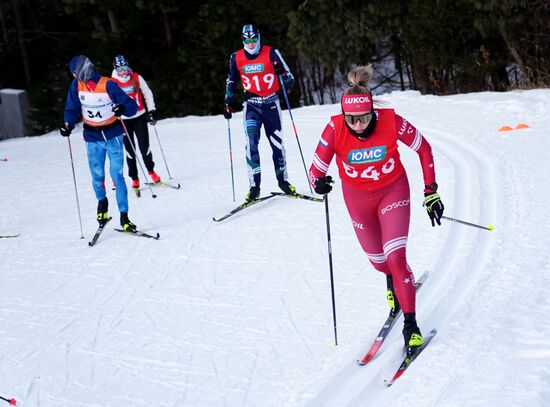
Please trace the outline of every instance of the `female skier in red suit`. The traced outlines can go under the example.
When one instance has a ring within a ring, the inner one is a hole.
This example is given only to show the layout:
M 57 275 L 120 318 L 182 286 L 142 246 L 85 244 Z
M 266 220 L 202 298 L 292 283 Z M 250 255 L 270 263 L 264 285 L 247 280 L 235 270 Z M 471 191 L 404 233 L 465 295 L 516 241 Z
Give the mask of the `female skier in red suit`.
M 408 180 L 398 152 L 398 140 L 416 152 L 419 156 L 423 173 L 425 198 L 424 202 L 433 226 L 439 224 L 444 208 L 437 191 L 433 158 L 430 145 L 418 130 L 391 108 L 374 108 L 372 96 L 367 85 L 372 76 L 372 68 L 368 66 L 359 66 L 348 74 L 349 87 L 345 91 L 341 99 L 342 113 L 332 117 L 322 134 L 309 171 L 309 179 L 318 194 L 328 194 L 332 188 L 332 178 L 326 174 L 334 155 L 342 183 L 343 196 L 359 242 L 375 269 L 385 274 L 387 278 L 387 294 L 391 309 L 390 313 L 394 315 L 402 308 L 405 317 L 403 333 L 407 352 L 412 352 L 424 342 L 417 324 L 415 306 L 416 292 L 413 273 L 406 260 L 406 248 L 410 216 L 410 193 Z

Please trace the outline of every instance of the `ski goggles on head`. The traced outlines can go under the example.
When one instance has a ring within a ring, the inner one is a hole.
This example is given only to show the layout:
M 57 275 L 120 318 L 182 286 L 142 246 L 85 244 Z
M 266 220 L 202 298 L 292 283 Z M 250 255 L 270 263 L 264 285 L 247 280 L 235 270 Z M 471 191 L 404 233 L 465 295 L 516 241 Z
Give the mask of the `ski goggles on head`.
M 372 112 L 371 112 L 360 115 L 354 115 L 344 114 L 344 118 L 346 122 L 350 125 L 354 125 L 358 122 L 360 122 L 364 124 L 368 124 L 372 118 Z
M 257 43 L 259 39 L 258 37 L 253 37 L 255 38 L 245 39 L 243 41 L 244 44 L 248 44 Z

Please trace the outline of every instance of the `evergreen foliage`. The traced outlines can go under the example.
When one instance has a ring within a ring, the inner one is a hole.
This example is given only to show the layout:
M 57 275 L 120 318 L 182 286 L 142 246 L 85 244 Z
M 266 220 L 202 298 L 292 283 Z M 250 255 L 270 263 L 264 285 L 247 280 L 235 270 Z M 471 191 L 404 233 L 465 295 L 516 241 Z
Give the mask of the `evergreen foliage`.
M 180 1 L 174 0 L 12 0 L 0 2 L 0 88 L 23 88 L 30 93 L 33 132 L 40 133 L 58 128 L 62 121 L 65 97 L 71 78 L 67 65 L 72 56 L 82 53 L 88 55 L 103 75 L 110 76 L 114 55 L 121 53 L 127 56 L 132 67 L 148 81 L 156 97 L 158 114 L 162 117 L 221 113 L 230 53 L 242 47 L 239 34 L 243 24 L 251 22 L 260 28 L 263 43 L 280 49 L 295 75 L 297 84 L 289 95 L 293 106 L 321 103 L 334 103 L 345 84 L 345 74 L 356 64 L 375 63 L 379 81 L 394 89 L 417 89 L 423 92 L 441 94 L 486 90 L 504 90 L 517 86 L 547 86 L 550 82 L 550 3 L 541 0 L 373 0 L 362 2 L 347 0 L 281 0 L 276 2 L 252 3 L 241 0 Z

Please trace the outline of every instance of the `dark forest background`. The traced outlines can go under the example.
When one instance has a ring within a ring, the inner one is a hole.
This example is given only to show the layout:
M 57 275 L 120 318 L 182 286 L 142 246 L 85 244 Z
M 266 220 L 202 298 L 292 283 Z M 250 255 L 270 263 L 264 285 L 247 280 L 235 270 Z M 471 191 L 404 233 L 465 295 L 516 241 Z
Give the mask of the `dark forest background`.
M 75 54 L 86 54 L 102 74 L 110 76 L 114 55 L 121 53 L 127 56 L 133 69 L 144 77 L 154 91 L 159 117 L 220 114 L 222 109 L 229 54 L 241 47 L 240 30 L 243 24 L 251 22 L 260 28 L 263 43 L 279 48 L 296 77 L 297 83 L 290 95 L 292 106 L 335 102 L 339 91 L 345 84 L 345 74 L 355 64 L 374 63 L 378 74 L 378 83 L 385 89 L 416 89 L 423 93 L 444 94 L 487 90 L 502 91 L 517 87 L 540 87 L 550 85 L 550 3 L 546 0 L 363 0 L 281 0 L 269 2 L 256 2 L 237 0 L 186 1 L 172 0 L 0 0 L 0 88 L 27 89 L 30 98 L 32 133 L 42 133 L 60 126 L 67 89 L 72 77 L 68 70 L 68 62 Z

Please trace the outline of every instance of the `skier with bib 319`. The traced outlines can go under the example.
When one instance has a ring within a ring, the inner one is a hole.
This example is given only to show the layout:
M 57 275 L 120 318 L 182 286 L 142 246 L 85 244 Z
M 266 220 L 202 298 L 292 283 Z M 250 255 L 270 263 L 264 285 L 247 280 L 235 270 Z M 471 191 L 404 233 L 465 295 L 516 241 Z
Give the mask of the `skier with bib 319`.
M 137 112 L 137 104 L 113 81 L 106 77 L 101 76 L 96 70 L 92 62 L 85 55 L 78 55 L 70 61 L 69 68 L 75 79 L 71 83 L 67 97 L 64 116 L 64 124 L 60 130 L 62 136 L 69 137 L 76 124 L 82 119 L 84 123 L 84 130 L 83 134 L 86 146 L 93 187 L 98 200 L 97 219 L 101 226 L 106 224 L 109 219 L 108 212 L 108 203 L 105 187 L 105 168 L 106 156 L 109 157 L 109 173 L 116 186 L 116 196 L 120 217 L 120 223 L 124 230 L 131 232 L 136 232 L 136 226 L 128 219 L 128 193 L 123 174 L 124 155 L 123 140 L 124 131 L 119 119 L 123 114 L 131 116 Z
M 244 89 L 244 109 L 243 113 L 246 141 L 246 157 L 248 169 L 250 188 L 245 201 L 250 202 L 259 197 L 261 179 L 260 156 L 258 148 L 260 137 L 261 126 L 263 126 L 272 150 L 272 156 L 279 187 L 285 194 L 292 194 L 296 193 L 295 187 L 288 182 L 286 155 L 282 136 L 281 111 L 279 99 L 277 92 L 280 88 L 279 75 L 286 89 L 294 85 L 294 79 L 279 50 L 266 45 L 261 44 L 260 33 L 254 25 L 248 24 L 242 28 L 241 37 L 243 48 L 235 52 L 230 56 L 229 67 L 229 73 L 226 83 L 225 107 L 223 112 L 225 119 L 231 119 L 233 98 L 237 90 L 238 81 L 241 81 Z
M 334 155 L 342 183 L 343 196 L 359 242 L 375 269 L 385 274 L 387 283 L 387 296 L 391 309 L 390 314 L 396 315 L 402 308 L 404 315 L 404 326 L 403 331 L 405 346 L 410 355 L 423 343 L 423 338 L 416 320 L 416 290 L 414 276 L 406 258 L 406 249 L 410 217 L 410 190 L 406 172 L 399 155 L 397 141 L 401 142 L 419 154 L 424 180 L 424 203 L 433 226 L 440 221 L 444 208 L 437 191 L 434 164 L 431 147 L 421 133 L 405 119 L 388 108 L 374 108 L 372 96 L 367 86 L 372 74 L 372 67 L 359 66 L 348 74 L 349 87 L 345 90 L 341 100 L 342 113 L 332 117 L 322 134 L 309 171 L 310 182 L 318 194 L 328 194 L 331 190 L 332 177 L 326 175 Z

